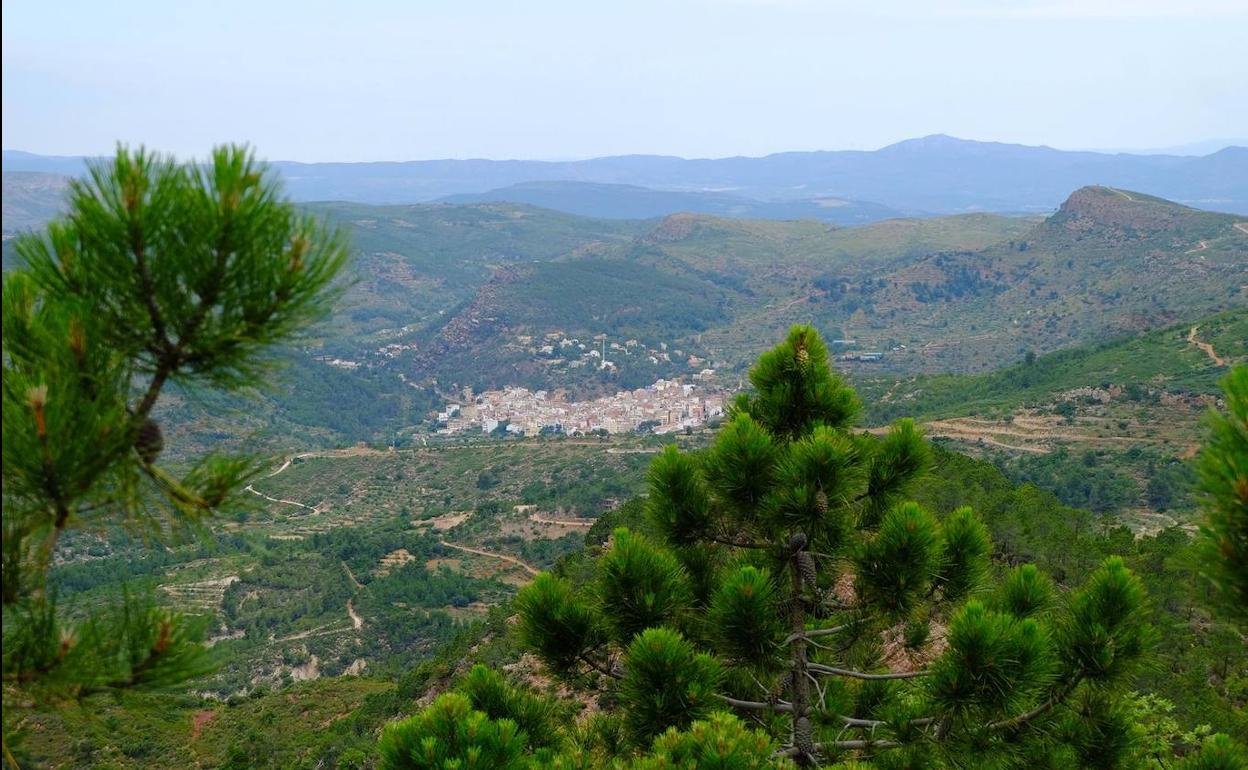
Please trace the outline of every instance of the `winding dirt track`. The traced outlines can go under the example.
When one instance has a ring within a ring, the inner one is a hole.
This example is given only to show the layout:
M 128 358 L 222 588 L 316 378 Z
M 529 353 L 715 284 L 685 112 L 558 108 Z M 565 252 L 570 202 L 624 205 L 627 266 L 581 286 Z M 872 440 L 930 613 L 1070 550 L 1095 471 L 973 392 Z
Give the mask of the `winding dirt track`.
M 538 575 L 540 571 L 527 563 L 515 557 L 509 555 L 492 552 L 452 543 L 444 540 L 439 540 L 441 545 L 457 550 L 478 555 L 497 559 L 508 562 L 517 566 L 534 576 Z
M 296 501 L 274 498 L 255 490 L 253 486 L 249 484 L 245 487 L 245 491 L 248 491 L 271 502 L 297 506 L 315 512 L 316 508 Z
M 1243 223 L 1235 223 L 1233 226 L 1248 236 L 1248 222 Z
M 1194 345 L 1207 354 L 1214 364 L 1220 367 L 1226 365 L 1226 361 L 1218 355 L 1210 343 L 1200 341 L 1196 337 L 1199 327 L 1198 325 L 1194 325 L 1189 332 L 1187 339 L 1188 342 Z
M 530 521 L 541 524 L 589 528 L 593 526 L 594 521 L 576 520 L 565 520 L 544 518 L 535 512 L 528 517 Z
M 358 591 L 364 587 L 356 578 L 349 566 L 345 561 L 341 561 L 342 564 L 350 581 Z

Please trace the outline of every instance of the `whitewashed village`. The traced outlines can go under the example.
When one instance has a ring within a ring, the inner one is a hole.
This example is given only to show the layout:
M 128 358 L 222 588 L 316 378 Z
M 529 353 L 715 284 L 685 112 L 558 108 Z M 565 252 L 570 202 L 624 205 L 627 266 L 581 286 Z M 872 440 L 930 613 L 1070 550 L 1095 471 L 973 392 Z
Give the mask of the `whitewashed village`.
M 518 386 L 484 392 L 459 404 L 450 404 L 438 416 L 440 434 L 504 431 L 522 435 L 549 433 L 583 435 L 601 432 L 612 433 L 641 432 L 668 433 L 698 426 L 723 414 L 723 395 L 697 385 L 661 379 L 649 386 L 593 400 L 569 402 L 544 390 L 532 391 Z

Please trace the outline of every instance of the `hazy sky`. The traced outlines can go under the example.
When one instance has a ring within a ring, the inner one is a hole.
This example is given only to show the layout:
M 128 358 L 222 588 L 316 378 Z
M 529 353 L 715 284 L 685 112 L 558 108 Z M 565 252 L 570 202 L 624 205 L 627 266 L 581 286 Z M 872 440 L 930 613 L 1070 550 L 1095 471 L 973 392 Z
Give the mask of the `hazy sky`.
M 256 0 L 4 1 L 3 6 L 3 148 L 55 154 L 107 153 L 118 139 L 193 156 L 224 140 L 250 140 L 264 158 L 304 160 L 391 160 L 454 157 L 569 158 L 628 153 L 716 156 L 810 149 L 868 149 L 930 133 L 1069 148 L 1150 148 L 1248 134 L 1248 0 L 668 0 L 664 2 L 429 0 L 344 2 Z

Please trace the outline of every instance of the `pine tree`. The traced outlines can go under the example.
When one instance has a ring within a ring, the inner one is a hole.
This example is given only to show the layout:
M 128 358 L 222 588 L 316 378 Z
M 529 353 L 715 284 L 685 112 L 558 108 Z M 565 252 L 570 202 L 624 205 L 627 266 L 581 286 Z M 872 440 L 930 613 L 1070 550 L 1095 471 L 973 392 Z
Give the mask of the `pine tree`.
M 852 430 L 860 406 L 853 391 L 829 366 L 825 347 L 813 327 L 797 326 L 749 372 L 752 391 L 736 399 L 712 447 L 689 453 L 670 445 L 653 463 L 649 475 L 646 534 L 619 529 L 595 566 L 595 577 L 582 587 L 549 573 L 538 576 L 517 598 L 521 640 L 557 675 L 606 687 L 621 706 L 635 746 L 645 748 L 656 736 L 731 712 L 765 730 L 780 744 L 774 757 L 805 766 L 834 761 L 875 762 L 887 767 L 1005 767 L 1027 762 L 1057 767 L 1113 767 L 1128 755 L 1131 731 L 1114 693 L 1151 641 L 1142 586 L 1119 559 L 1110 558 L 1077 591 L 1063 592 L 1031 564 L 1013 568 L 993 586 L 992 544 L 985 526 L 965 507 L 940 518 L 905 497 L 928 466 L 929 449 L 913 421 L 901 420 L 879 438 Z
M 589 719 L 584 729 L 574 729 L 570 704 L 538 695 L 525 685 L 509 681 L 496 671 L 477 664 L 458 684 L 454 691 L 445 693 L 416 715 L 391 723 L 383 731 L 378 746 L 381 770 L 455 770 L 459 768 L 489 768 L 493 770 L 665 770 L 672 767 L 693 770 L 788 770 L 790 763 L 773 757 L 776 747 L 767 735 L 749 728 L 730 713 L 717 712 L 690 724 L 686 730 L 670 728 L 644 747 L 646 751 L 631 758 L 620 756 L 604 737 L 612 732 L 610 724 L 596 724 Z
M 271 365 L 264 353 L 322 315 L 335 297 L 347 252 L 343 237 L 282 200 L 277 180 L 243 147 L 217 148 L 205 165 L 181 165 L 157 154 L 120 148 L 112 161 L 92 163 L 87 177 L 70 183 L 67 212 L 40 233 L 20 237 L 15 248 L 25 266 L 6 274 L 3 287 L 3 666 L 6 703 L 13 686 L 42 695 L 80 695 L 106 689 L 166 685 L 199 674 L 210 665 L 200 625 L 142 593 L 124 595 L 115 605 L 70 622 L 59 609 L 47 576 L 59 543 L 68 531 L 85 528 L 106 533 L 122 527 L 145 538 L 158 538 L 196 526 L 231 501 L 260 467 L 259 458 L 212 454 L 176 474 L 163 463 L 165 440 L 154 410 L 167 386 L 235 390 L 259 383 Z
M 1248 629 L 1248 366 L 1238 366 L 1221 381 L 1226 403 L 1226 414 L 1213 413 L 1209 420 L 1211 435 L 1199 458 L 1200 489 L 1206 514 L 1199 541 L 1198 563 L 1203 577 L 1212 588 L 1222 615 Z

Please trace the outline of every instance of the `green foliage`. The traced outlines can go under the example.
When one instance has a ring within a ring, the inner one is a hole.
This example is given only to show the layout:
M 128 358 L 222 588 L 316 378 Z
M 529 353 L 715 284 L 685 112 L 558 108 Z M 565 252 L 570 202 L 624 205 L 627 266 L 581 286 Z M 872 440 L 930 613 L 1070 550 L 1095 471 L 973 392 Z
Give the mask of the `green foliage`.
M 469 700 L 474 709 L 483 712 L 490 720 L 510 719 L 527 737 L 529 745 L 538 748 L 557 746 L 562 740 L 560 721 L 563 715 L 557 701 L 540 697 L 524 688 L 512 684 L 494 670 L 479 664 L 474 666 L 460 684 L 459 689 Z
M 987 528 L 968 506 L 954 510 L 942 523 L 943 542 L 942 561 L 935 579 L 946 600 L 958 600 L 979 587 L 988 575 L 988 560 L 991 550 L 991 541 Z
M 864 544 L 855 560 L 857 571 L 857 591 L 867 604 L 890 615 L 901 616 L 911 610 L 936 576 L 940 565 L 940 530 L 933 516 L 916 503 L 905 503 L 891 510 L 885 517 L 874 537 Z
M 1156 398 L 1159 393 L 1216 393 L 1218 380 L 1225 372 L 1187 340 L 1191 322 L 1116 339 L 1060 350 L 1036 357 L 1033 364 L 1022 363 L 975 375 L 936 374 L 919 376 L 899 383 L 895 377 L 881 378 L 864 384 L 861 389 L 874 395 L 896 387 L 893 398 L 868 400 L 865 407 L 871 424 L 880 424 L 906 415 L 926 419 L 1011 411 L 1025 405 L 1050 404 L 1072 389 L 1086 387 L 1091 383 L 1115 383 L 1124 386 L 1124 397 L 1134 403 Z M 1199 319 L 1200 338 L 1212 343 L 1221 356 L 1248 354 L 1244 341 L 1248 336 L 1248 311 L 1240 309 Z
M 773 660 L 773 652 L 783 630 L 783 619 L 778 615 L 777 591 L 768 570 L 746 565 L 733 570 L 722 578 L 707 610 L 705 620 L 708 633 L 715 638 L 719 650 L 738 666 L 769 665 Z
M 588 605 L 575 595 L 575 588 L 566 580 L 544 571 L 518 594 L 514 602 L 520 618 L 520 633 L 524 643 L 536 652 L 546 665 L 558 672 L 567 672 L 577 665 L 587 651 L 597 646 L 601 635 L 599 618 Z
M 1114 770 L 1131 765 L 1138 746 L 1138 737 L 1131 721 L 1132 713 L 1127 705 L 1118 700 L 1107 697 L 1105 693 L 1090 690 L 1074 703 L 1071 712 L 1059 725 L 1061 746 L 1058 752 L 1073 759 L 1074 766 L 1091 770 Z
M 1071 602 L 1070 621 L 1063 629 L 1062 651 L 1064 662 L 1076 676 L 1094 681 L 1107 682 L 1123 675 L 1136 663 L 1153 636 L 1152 627 L 1148 622 L 1144 588 L 1139 579 L 1128 570 L 1120 557 L 1109 557 L 1075 594 Z
M 880 445 L 871 456 L 868 472 L 866 496 L 867 503 L 860 515 L 860 525 L 869 528 L 876 526 L 885 510 L 904 493 L 909 485 L 927 471 L 930 464 L 930 450 L 913 420 L 906 418 L 897 421 L 891 428 Z
M 827 364 L 827 349 L 816 330 L 809 326 L 794 326 L 781 344 L 763 354 L 750 372 L 750 381 L 756 392 L 748 399 L 746 410 L 771 434 L 781 440 L 790 440 L 803 436 L 819 425 L 842 429 L 853 423 L 860 409 L 856 395 Z
M 732 714 L 716 711 L 703 720 L 694 721 L 684 732 L 674 726 L 655 739 L 650 756 L 635 761 L 630 770 L 663 770 L 674 767 L 702 770 L 786 770 L 792 763 L 772 757 L 776 746 L 765 733 L 749 729 Z
M 209 455 L 184 464 L 179 478 L 160 463 L 166 440 L 153 412 L 165 385 L 236 390 L 252 385 L 271 368 L 264 354 L 324 314 L 337 294 L 336 281 L 347 256 L 341 236 L 282 201 L 274 178 L 243 148 L 217 148 L 206 165 L 181 165 L 158 155 L 121 148 L 111 161 L 92 164 L 88 178 L 69 183 L 68 215 L 50 223 L 44 233 L 24 235 L 15 246 L 26 267 L 6 275 L 3 293 L 3 441 L 4 512 L 3 583 L 6 679 L 53 684 L 69 690 L 164 684 L 201 673 L 207 663 L 196 625 L 123 593 L 123 602 L 74 624 L 59 616 L 44 586 L 60 537 L 66 530 L 125 526 L 153 537 L 198 522 L 226 504 L 259 469 L 247 456 Z
M 492 720 L 485 713 L 473 709 L 469 698 L 454 692 L 441 695 L 427 710 L 387 726 L 383 731 L 378 746 L 382 770 L 457 770 L 461 768 L 492 768 L 498 770 L 512 770 L 526 767 L 523 755 L 526 737 L 510 719 Z
M 685 570 L 673 555 L 651 543 L 642 536 L 623 528 L 615 530 L 613 547 L 599 561 L 597 592 L 604 609 L 604 619 L 613 639 L 623 645 L 645 629 L 666 624 L 678 624 L 681 615 L 692 603 L 692 590 Z
M 1099 513 L 1110 513 L 1136 503 L 1140 498 L 1139 486 L 1129 473 L 1109 463 L 1097 462 L 1094 454 L 1087 453 L 1081 458 L 1061 448 L 1049 454 L 1013 458 L 1003 466 L 1009 476 L 1018 483 L 1031 483 L 1052 491 L 1065 504 Z M 1156 494 L 1163 494 L 1158 480 L 1153 486 Z
M 771 435 L 746 412 L 738 412 L 721 429 L 711 450 L 704 459 L 705 472 L 709 483 L 717 489 L 721 498 L 738 517 L 747 518 L 755 512 L 756 507 L 770 487 L 775 476 L 778 450 Z
M 1226 400 L 1226 414 L 1210 416 L 1210 438 L 1199 459 L 1200 487 L 1206 519 L 1201 531 L 1200 560 L 1202 577 L 1213 587 L 1220 606 L 1228 617 L 1248 626 L 1248 366 L 1239 366 L 1221 381 Z
M 650 487 L 663 490 L 663 494 L 651 497 L 646 512 L 656 528 L 670 541 L 687 545 L 696 541 L 706 530 L 709 523 L 709 500 L 695 462 L 692 457 L 679 451 L 675 445 L 668 445 L 651 465 L 647 475 Z
M 978 601 L 970 601 L 950 621 L 948 634 L 949 652 L 939 658 L 934 667 L 929 685 L 933 703 L 944 713 L 963 719 L 979 719 L 1007 711 L 1021 711 L 1037 692 L 1043 690 L 1053 669 L 1053 650 L 1044 630 L 1034 621 L 991 611 Z
M 711 656 L 699 652 L 677 632 L 666 628 L 649 628 L 637 635 L 629 645 L 625 657 L 625 673 L 620 684 L 620 697 L 625 706 L 625 718 L 631 732 L 640 744 L 671 727 L 681 729 L 710 712 L 717 704 L 715 693 L 720 675 L 719 666 Z
M 851 438 L 826 426 L 820 426 L 799 441 L 793 443 L 781 467 L 780 482 L 772 493 L 772 504 L 765 509 L 780 527 L 793 527 L 819 542 L 839 549 L 853 523 L 846 511 L 846 504 L 862 491 L 864 476 L 858 447 Z
M 1216 734 L 1206 740 L 1199 751 L 1186 759 L 1178 765 L 1179 770 L 1243 770 L 1248 767 L 1248 751 L 1234 742 L 1226 735 Z
M 1020 619 L 1041 615 L 1052 606 L 1056 600 L 1052 581 L 1033 564 L 1025 564 L 1010 571 L 997 589 L 997 594 L 994 598 L 994 608 Z
M 58 645 L 49 645 L 46 640 L 61 627 L 55 602 L 19 602 L 5 615 L 4 636 L 4 665 L 6 671 L 39 673 L 43 676 L 42 685 L 85 692 L 114 688 L 167 686 L 207 672 L 215 663 L 200 645 L 206 625 L 203 618 L 186 615 L 158 606 L 150 593 L 137 596 L 124 592 L 114 606 L 103 608 L 74 626 L 75 639 L 65 639 Z
M 1123 700 L 1130 712 L 1128 717 L 1133 725 L 1136 736 L 1136 751 L 1139 763 L 1151 769 L 1167 767 L 1177 748 L 1197 746 L 1208 736 L 1211 729 L 1207 724 L 1185 730 L 1174 716 L 1175 705 L 1167 699 L 1151 693 L 1133 693 Z

